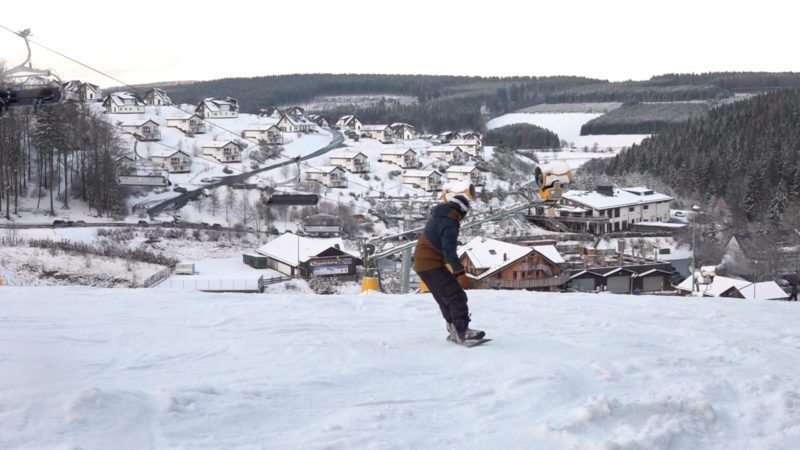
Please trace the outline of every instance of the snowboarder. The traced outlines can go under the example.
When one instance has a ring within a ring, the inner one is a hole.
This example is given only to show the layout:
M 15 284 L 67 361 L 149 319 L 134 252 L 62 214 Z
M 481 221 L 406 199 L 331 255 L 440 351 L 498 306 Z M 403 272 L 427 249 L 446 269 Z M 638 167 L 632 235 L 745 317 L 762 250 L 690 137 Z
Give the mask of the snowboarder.
M 471 289 L 473 284 L 459 260 L 456 252 L 461 221 L 470 209 L 470 201 L 465 194 L 452 194 L 446 197 L 447 202 L 435 207 L 416 245 L 413 268 L 420 278 L 427 286 L 439 306 L 441 313 L 447 324 L 450 339 L 460 344 L 467 344 L 483 339 L 485 332 L 468 328 L 470 317 L 465 289 Z M 446 268 L 446 263 L 450 264 L 452 272 Z

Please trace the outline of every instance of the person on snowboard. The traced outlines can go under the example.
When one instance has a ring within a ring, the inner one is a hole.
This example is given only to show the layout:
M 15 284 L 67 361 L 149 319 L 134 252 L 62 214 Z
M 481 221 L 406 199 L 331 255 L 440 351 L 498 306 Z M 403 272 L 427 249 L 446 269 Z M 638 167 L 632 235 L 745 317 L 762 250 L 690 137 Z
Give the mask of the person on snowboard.
M 441 313 L 447 324 L 447 329 L 453 341 L 463 345 L 467 341 L 483 339 L 484 331 L 473 330 L 468 327 L 470 317 L 465 290 L 473 287 L 472 281 L 466 276 L 465 269 L 459 261 L 456 252 L 461 221 L 470 209 L 470 201 L 465 194 L 451 194 L 446 197 L 447 203 L 440 204 L 433 209 L 432 216 L 428 221 L 417 243 L 414 255 L 413 269 L 427 286 L 439 306 Z M 452 273 L 445 267 L 446 262 L 452 267 Z

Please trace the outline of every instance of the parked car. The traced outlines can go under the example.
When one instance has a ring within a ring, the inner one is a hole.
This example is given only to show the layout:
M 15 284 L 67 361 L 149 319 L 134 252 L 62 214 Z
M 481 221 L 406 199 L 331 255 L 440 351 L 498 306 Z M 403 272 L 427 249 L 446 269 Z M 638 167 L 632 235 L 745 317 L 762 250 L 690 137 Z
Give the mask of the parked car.
M 173 191 L 181 193 L 186 193 L 188 192 L 187 188 L 179 186 L 174 188 L 173 187 Z
M 224 173 L 228 174 L 232 174 L 233 172 L 233 170 L 228 167 L 224 167 L 223 170 Z
M 211 225 L 211 228 L 214 230 L 220 230 L 222 228 L 220 224 L 219 223 L 215 223 Z
M 145 220 L 140 220 L 136 223 L 140 226 L 147 226 L 150 224 Z
M 84 226 L 86 225 L 85 221 L 81 220 L 77 220 L 76 222 L 75 220 L 75 225 L 78 226 Z
M 54 227 L 59 226 L 65 226 L 65 221 L 63 220 L 55 220 L 54 219 L 53 224 Z

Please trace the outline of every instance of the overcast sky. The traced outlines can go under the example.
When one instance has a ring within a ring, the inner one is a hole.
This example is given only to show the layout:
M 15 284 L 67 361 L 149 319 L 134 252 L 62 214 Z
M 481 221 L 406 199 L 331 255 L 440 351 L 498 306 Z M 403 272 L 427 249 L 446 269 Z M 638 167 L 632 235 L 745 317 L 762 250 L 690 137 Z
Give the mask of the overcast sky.
M 16 31 L 31 28 L 32 40 L 129 84 L 178 80 L 198 80 L 296 73 L 380 73 L 509 76 L 579 75 L 611 80 L 646 79 L 657 74 L 720 71 L 800 71 L 797 44 L 797 8 L 789 0 L 733 1 L 674 0 L 669 2 L 573 0 L 530 1 L 523 0 L 445 1 L 313 0 L 265 1 L 224 0 L 192 1 L 175 0 L 99 1 L 5 0 L 0 11 L 0 25 Z M 119 83 L 33 44 L 33 66 L 55 70 L 63 80 L 79 79 L 104 86 L 115 86 Z M 21 63 L 25 55 L 23 40 L 0 28 L 0 57 L 9 67 Z

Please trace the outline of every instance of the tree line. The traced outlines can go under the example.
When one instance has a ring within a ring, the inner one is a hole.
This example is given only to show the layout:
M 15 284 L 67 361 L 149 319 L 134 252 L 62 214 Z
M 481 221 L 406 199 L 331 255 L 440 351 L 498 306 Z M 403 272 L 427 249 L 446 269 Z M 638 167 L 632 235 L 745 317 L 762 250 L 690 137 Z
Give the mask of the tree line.
M 516 149 L 557 149 L 561 146 L 559 137 L 556 133 L 538 126 L 531 124 L 513 124 L 490 130 L 485 134 L 484 144 L 496 146 L 503 145 Z
M 685 122 L 691 119 L 704 116 L 709 111 L 709 105 L 705 103 L 688 103 L 680 102 L 658 103 L 643 103 L 633 102 L 624 104 L 620 107 L 585 123 L 581 128 L 581 135 L 604 134 L 650 134 L 660 132 L 676 124 Z
M 18 213 L 20 199 L 35 195 L 37 208 L 49 210 L 50 216 L 55 216 L 55 204 L 58 200 L 67 209 L 72 198 L 80 198 L 102 215 L 124 215 L 126 211 L 124 202 L 125 192 L 116 182 L 117 159 L 122 152 L 117 130 L 112 125 L 92 111 L 87 104 L 69 103 L 48 106 L 11 108 L 0 117 L 0 214 L 10 220 L 12 214 Z
M 776 228 L 791 219 L 795 228 L 800 225 L 800 128 L 796 125 L 800 119 L 800 90 L 789 89 L 768 93 L 713 109 L 704 117 L 690 120 L 646 139 L 608 160 L 595 160 L 587 164 L 587 170 L 604 173 L 617 178 L 634 173 L 646 174 L 662 180 L 683 196 L 696 199 L 705 205 L 727 211 L 734 222 Z

